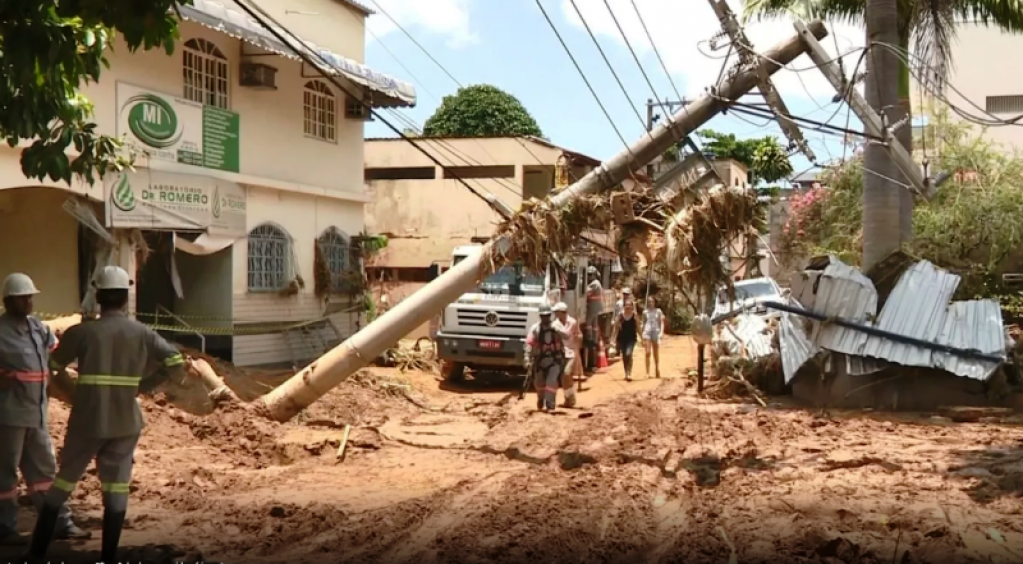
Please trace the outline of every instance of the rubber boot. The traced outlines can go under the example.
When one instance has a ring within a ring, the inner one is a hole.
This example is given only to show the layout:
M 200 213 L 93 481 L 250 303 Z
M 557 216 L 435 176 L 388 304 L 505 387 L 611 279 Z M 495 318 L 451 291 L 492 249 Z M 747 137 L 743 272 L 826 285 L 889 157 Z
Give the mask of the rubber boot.
M 25 559 L 30 562 L 40 561 L 45 557 L 54 536 L 60 511 L 59 507 L 43 504 L 40 510 L 34 530 L 32 534 L 30 547 Z
M 118 512 L 104 511 L 103 518 L 102 541 L 101 555 L 103 564 L 113 564 L 117 562 L 117 553 L 121 534 L 125 520 L 126 512 Z

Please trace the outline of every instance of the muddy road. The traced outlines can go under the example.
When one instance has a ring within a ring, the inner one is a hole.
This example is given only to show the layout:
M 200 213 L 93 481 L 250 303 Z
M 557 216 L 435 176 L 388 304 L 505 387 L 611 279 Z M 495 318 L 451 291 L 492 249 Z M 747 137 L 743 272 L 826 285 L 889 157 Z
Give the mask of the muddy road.
M 1023 562 L 1023 428 L 1009 420 L 960 424 L 927 414 L 814 413 L 779 402 L 764 406 L 698 399 L 689 372 L 695 365 L 695 344 L 683 337 L 666 342 L 661 380 L 643 378 L 642 359 L 637 357 L 635 382 L 625 383 L 618 363 L 585 384 L 580 407 L 550 415 L 533 413 L 534 395 L 518 402 L 513 382 L 469 382 L 455 389 L 430 374 L 371 368 L 337 389 L 292 422 L 281 426 L 232 411 L 197 416 L 176 405 L 198 410 L 184 388 L 142 402 L 148 425 L 139 448 L 122 559 L 135 561 L 424 563 L 517 562 L 773 562 L 855 563 Z M 94 540 L 56 544 L 51 560 L 80 561 L 98 555 L 101 512 L 99 484 L 92 469 L 73 494 L 72 505 L 80 523 L 94 532 Z M 250 375 L 228 374 L 228 383 L 251 397 L 260 389 Z M 50 409 L 52 430 L 61 442 L 67 409 L 54 401 Z M 343 462 L 335 457 L 345 423 L 353 426 Z M 28 532 L 36 515 L 25 505 L 19 520 Z

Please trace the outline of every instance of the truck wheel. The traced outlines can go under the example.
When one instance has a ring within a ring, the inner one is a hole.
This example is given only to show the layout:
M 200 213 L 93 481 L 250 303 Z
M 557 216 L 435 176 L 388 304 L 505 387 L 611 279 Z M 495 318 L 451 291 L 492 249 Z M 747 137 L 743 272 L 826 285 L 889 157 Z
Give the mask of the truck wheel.
M 444 362 L 444 376 L 447 381 L 461 382 L 464 378 L 466 366 L 462 363 L 452 362 Z

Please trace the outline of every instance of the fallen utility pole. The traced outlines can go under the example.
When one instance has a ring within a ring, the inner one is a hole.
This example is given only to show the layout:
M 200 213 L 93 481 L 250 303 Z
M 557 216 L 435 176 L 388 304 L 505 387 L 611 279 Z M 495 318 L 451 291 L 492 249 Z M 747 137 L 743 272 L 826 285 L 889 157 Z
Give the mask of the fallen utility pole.
M 345 341 L 316 360 L 260 400 L 269 417 L 279 421 L 289 420 L 397 342 L 417 326 L 423 323 L 478 284 L 484 263 L 495 249 L 498 255 L 505 255 L 510 248 L 511 241 L 508 236 L 501 236 L 486 244 L 482 253 L 463 260 L 423 288 L 414 293 Z M 755 71 L 740 73 L 722 85 L 716 92 L 707 94 L 685 107 L 630 147 L 613 157 L 572 185 L 550 198 L 552 207 L 561 207 L 583 196 L 609 189 L 629 178 L 631 174 L 662 154 L 677 140 L 685 137 L 727 108 L 729 102 L 736 100 L 758 85 L 759 78 Z M 766 53 L 766 58 L 773 62 L 765 63 L 769 73 L 777 72 L 781 68 L 775 63 L 788 64 L 806 51 L 806 45 L 797 35 L 781 43 Z M 827 37 L 827 30 L 821 22 L 813 22 L 809 27 L 816 38 Z
M 853 83 L 849 82 L 817 40 L 808 25 L 798 20 L 793 24 L 808 48 L 806 53 L 836 90 L 838 94 L 858 116 L 863 124 L 866 133 L 873 138 L 870 142 L 882 139 L 890 154 L 893 162 L 903 174 L 917 194 L 929 200 L 934 196 L 937 188 L 944 178 L 931 179 L 924 176 L 923 172 L 903 145 L 896 138 L 895 133 L 856 90 Z

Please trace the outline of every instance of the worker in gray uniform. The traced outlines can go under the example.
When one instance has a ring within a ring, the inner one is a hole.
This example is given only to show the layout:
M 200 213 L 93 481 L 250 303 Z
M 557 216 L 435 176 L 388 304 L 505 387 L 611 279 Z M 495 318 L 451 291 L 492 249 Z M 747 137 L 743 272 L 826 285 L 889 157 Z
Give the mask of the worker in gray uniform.
M 17 532 L 18 471 L 19 467 L 36 510 L 41 511 L 44 496 L 55 481 L 56 461 L 47 425 L 48 383 L 50 372 L 48 366 L 50 352 L 57 344 L 56 337 L 50 329 L 31 314 L 33 310 L 33 296 L 39 293 L 30 277 L 22 273 L 13 273 L 4 280 L 2 294 L 4 311 L 0 318 L 0 545 L 28 544 L 28 537 Z M 58 538 L 89 538 L 91 534 L 74 525 L 67 505 L 62 503 L 58 516 Z
M 184 359 L 180 352 L 151 329 L 127 316 L 126 309 L 131 282 L 127 273 L 119 267 L 107 266 L 100 271 L 95 280 L 97 302 L 100 307 L 100 319 L 70 328 L 51 355 L 51 368 L 61 372 L 73 361 L 78 361 L 78 374 L 66 437 L 55 482 L 47 494 L 26 557 L 27 561 L 42 561 L 53 537 L 59 508 L 68 498 L 90 462 L 95 459 L 102 490 L 104 511 L 101 556 L 104 563 L 117 562 L 116 555 L 127 509 L 134 453 L 144 422 L 136 399 L 137 393 L 151 391 L 173 376 L 183 377 Z M 152 376 L 144 379 L 147 363 L 155 360 L 163 367 Z
M 539 307 L 539 322 L 529 329 L 525 342 L 525 356 L 527 372 L 533 371 L 534 384 L 538 397 L 536 410 L 552 412 L 556 409 L 556 398 L 557 390 L 561 383 L 561 378 L 565 365 L 565 349 L 564 345 L 567 335 L 552 323 L 552 308 L 548 305 L 544 304 Z

